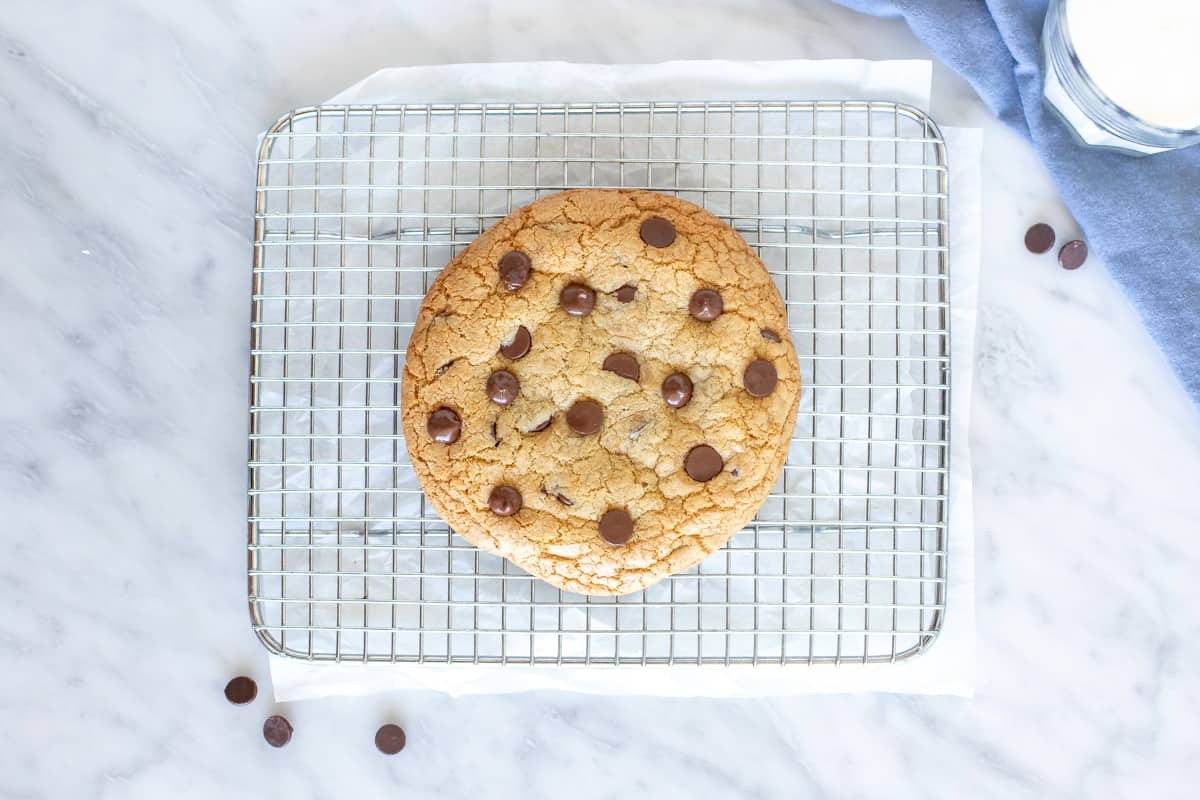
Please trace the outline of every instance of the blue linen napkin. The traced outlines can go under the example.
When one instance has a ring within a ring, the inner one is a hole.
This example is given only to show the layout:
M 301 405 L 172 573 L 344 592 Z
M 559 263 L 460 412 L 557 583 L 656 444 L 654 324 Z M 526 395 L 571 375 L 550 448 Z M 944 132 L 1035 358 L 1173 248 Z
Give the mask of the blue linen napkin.
M 1042 101 L 1041 33 L 1047 0 L 834 0 L 839 4 L 873 15 L 905 19 L 913 32 L 934 50 L 942 60 L 970 82 L 991 110 L 1002 120 L 1029 138 L 1052 174 L 1064 199 L 1083 229 L 1091 249 L 1102 256 L 1178 374 L 1193 401 L 1200 407 L 1200 145 L 1141 158 L 1077 144 L 1069 129 Z

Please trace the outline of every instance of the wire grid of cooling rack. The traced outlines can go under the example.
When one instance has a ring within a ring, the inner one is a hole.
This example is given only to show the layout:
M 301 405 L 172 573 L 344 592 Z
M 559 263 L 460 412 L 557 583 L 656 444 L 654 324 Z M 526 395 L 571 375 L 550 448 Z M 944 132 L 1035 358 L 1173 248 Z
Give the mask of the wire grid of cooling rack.
M 946 151 L 936 126 L 915 108 L 879 102 L 704 103 L 344 106 L 297 109 L 266 133 L 259 154 L 253 282 L 249 484 L 249 594 L 253 627 L 271 651 L 305 659 L 454 663 L 592 664 L 893 662 L 921 652 L 936 638 L 945 610 L 949 433 L 949 333 Z M 397 417 L 405 347 L 423 292 L 452 256 L 507 212 L 565 187 L 652 188 L 692 200 L 729 222 L 758 250 L 784 296 L 806 386 L 785 469 L 755 521 L 699 566 L 638 593 L 615 598 L 589 598 L 559 591 L 455 536 L 427 505 L 411 471 Z

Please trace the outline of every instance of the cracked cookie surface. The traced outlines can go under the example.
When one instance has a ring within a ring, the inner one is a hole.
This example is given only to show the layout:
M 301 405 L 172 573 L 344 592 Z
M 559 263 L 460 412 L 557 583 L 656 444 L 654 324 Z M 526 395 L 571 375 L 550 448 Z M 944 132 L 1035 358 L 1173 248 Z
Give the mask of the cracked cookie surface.
M 424 298 L 408 348 L 402 390 L 402 431 L 417 475 L 433 508 L 462 537 L 564 590 L 595 595 L 630 593 L 699 563 L 751 520 L 781 473 L 802 391 L 797 358 L 788 333 L 785 305 L 761 261 L 736 231 L 699 207 L 673 197 L 640 190 L 572 190 L 543 198 L 514 212 L 476 239 L 443 270 Z

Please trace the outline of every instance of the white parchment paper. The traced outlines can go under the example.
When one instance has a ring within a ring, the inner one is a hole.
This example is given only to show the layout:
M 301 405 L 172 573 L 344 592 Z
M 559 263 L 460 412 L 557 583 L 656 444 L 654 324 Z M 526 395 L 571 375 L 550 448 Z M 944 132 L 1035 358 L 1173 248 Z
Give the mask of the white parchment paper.
M 433 689 L 456 695 L 554 689 L 584 692 L 676 696 L 755 696 L 823 692 L 881 691 L 972 696 L 975 668 L 974 527 L 970 457 L 968 440 L 979 268 L 981 131 L 974 129 L 941 128 L 949 150 L 951 307 L 951 463 L 946 613 L 941 636 L 926 654 L 897 664 L 824 666 L 635 666 L 603 667 L 315 664 L 278 656 L 270 660 L 276 701 L 410 689 Z M 330 99 L 330 103 L 462 102 L 583 102 L 613 100 L 778 100 L 851 99 L 890 100 L 928 109 L 932 65 L 928 61 L 797 60 L 750 62 L 673 62 L 645 65 L 592 65 L 555 62 L 426 66 L 381 70 Z

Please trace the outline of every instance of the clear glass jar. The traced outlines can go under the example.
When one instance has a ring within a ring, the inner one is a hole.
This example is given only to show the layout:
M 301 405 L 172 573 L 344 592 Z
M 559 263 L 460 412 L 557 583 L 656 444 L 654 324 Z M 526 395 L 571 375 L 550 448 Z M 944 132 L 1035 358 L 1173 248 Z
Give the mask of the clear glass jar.
M 1200 142 L 1200 128 L 1175 128 L 1153 123 L 1134 114 L 1119 104 L 1100 88 L 1081 62 L 1069 26 L 1068 4 L 1088 3 L 1096 0 L 1050 0 L 1042 37 L 1045 66 L 1044 98 L 1085 144 L 1116 149 L 1139 155 L 1151 154 L 1187 146 Z M 1137 53 L 1110 48 L 1113 57 L 1138 58 Z M 1076 13 L 1110 13 L 1110 5 L 1105 9 L 1080 7 Z M 1184 77 L 1180 75 L 1159 76 L 1159 80 L 1174 80 L 1176 86 L 1184 86 Z M 1134 1 L 1125 4 L 1131 14 L 1144 13 Z M 1195 83 L 1195 90 L 1200 98 L 1200 83 Z M 1114 19 L 1104 21 L 1112 25 L 1120 21 Z M 1197 76 L 1186 79 L 1191 83 Z

